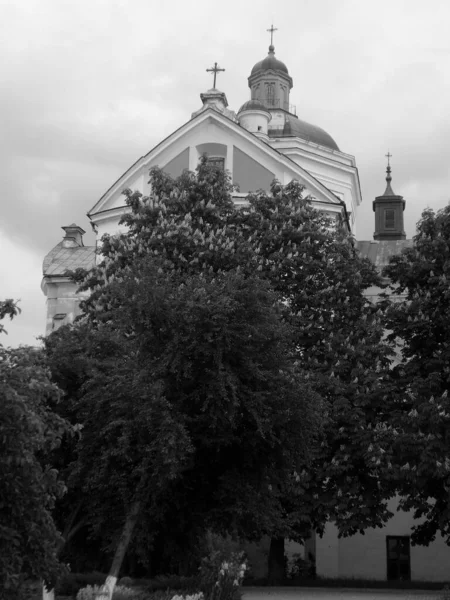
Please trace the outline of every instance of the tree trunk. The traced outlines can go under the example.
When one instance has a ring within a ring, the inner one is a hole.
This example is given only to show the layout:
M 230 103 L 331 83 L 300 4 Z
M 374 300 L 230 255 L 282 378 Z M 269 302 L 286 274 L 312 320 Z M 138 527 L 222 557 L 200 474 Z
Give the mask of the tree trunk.
M 113 593 L 125 555 L 141 510 L 141 501 L 136 501 L 132 506 L 125 523 L 114 557 L 109 573 L 104 584 L 100 589 L 96 596 L 96 600 L 112 600 Z
M 55 592 L 54 588 L 53 588 L 49 590 L 46 587 L 44 582 L 43 581 L 42 588 L 42 600 L 55 600 Z
M 271 538 L 268 561 L 268 582 L 270 585 L 281 584 L 285 579 L 285 566 L 284 543 L 284 538 Z
M 75 509 L 72 514 L 67 523 L 62 536 L 62 540 L 58 548 L 57 555 L 58 557 L 60 555 L 65 545 L 87 522 L 85 518 L 83 518 L 73 527 L 73 523 L 81 507 L 81 502 Z M 43 581 L 42 588 L 42 600 L 55 600 L 55 592 L 54 588 L 47 589 Z

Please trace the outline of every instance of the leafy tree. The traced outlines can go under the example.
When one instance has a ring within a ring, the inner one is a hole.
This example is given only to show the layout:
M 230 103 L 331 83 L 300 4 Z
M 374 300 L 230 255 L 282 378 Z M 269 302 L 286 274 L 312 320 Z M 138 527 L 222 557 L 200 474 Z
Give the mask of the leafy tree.
M 19 307 L 18 307 L 16 302 L 12 299 L 8 299 L 0 302 L 0 321 L 4 319 L 7 316 L 9 316 L 11 320 L 21 312 Z M 2 323 L 0 323 L 0 333 L 7 333 Z
M 123 218 L 128 234 L 103 238 L 103 262 L 89 274 L 75 273 L 84 288 L 92 291 L 83 306 L 93 327 L 120 330 L 120 339 L 128 344 L 144 338 L 162 318 L 138 313 L 152 303 L 141 301 L 143 274 L 149 272 L 163 279 L 147 287 L 155 292 L 167 279 L 183 297 L 186 286 L 196 298 L 200 280 L 212 285 L 224 285 L 224 277 L 239 276 L 239 281 L 267 282 L 283 319 L 276 326 L 286 328 L 284 355 L 296 375 L 297 397 L 305 400 L 301 410 L 306 411 L 311 402 L 318 402 L 323 426 L 323 439 L 306 454 L 302 436 L 284 439 L 286 469 L 270 469 L 263 480 L 257 467 L 254 475 L 232 481 L 218 496 L 205 489 L 204 499 L 199 491 L 205 486 L 204 466 L 196 462 L 188 477 L 182 477 L 172 482 L 171 495 L 161 499 L 159 505 L 167 505 L 166 515 L 177 513 L 178 521 L 194 526 L 208 513 L 210 525 L 230 524 L 242 534 L 253 539 L 265 533 L 273 537 L 272 565 L 281 567 L 284 537 L 302 540 L 312 526 L 321 530 L 328 519 L 335 519 L 343 536 L 381 524 L 390 516 L 385 501 L 393 493 L 390 484 L 379 478 L 382 468 L 382 437 L 374 426 L 386 414 L 382 383 L 390 359 L 388 347 L 383 344 L 380 317 L 364 296 L 364 289 L 380 282 L 372 264 L 356 257 L 351 240 L 339 223 L 314 209 L 297 181 L 283 187 L 274 181 L 270 196 L 262 193 L 249 196 L 249 206 L 239 211 L 233 206 L 228 175 L 201 162 L 197 175 L 185 172 L 176 182 L 156 168 L 151 171 L 152 197 L 144 198 L 138 193 L 126 192 L 129 211 Z M 162 364 L 147 360 L 151 347 L 162 358 L 176 336 L 184 341 L 175 345 L 176 352 L 193 346 L 198 330 L 191 330 L 192 339 L 177 332 L 183 321 L 175 319 L 159 339 L 132 352 L 145 357 L 145 365 Z M 173 373 L 165 393 L 173 389 L 176 400 L 186 394 L 184 385 L 196 395 L 203 371 L 188 367 L 192 380 L 182 377 L 178 387 Z M 197 313 L 191 304 L 185 313 L 181 305 L 178 313 L 189 322 Z M 165 292 L 158 302 L 162 307 L 166 296 L 177 298 L 176 294 Z M 266 494 L 252 484 L 265 480 Z M 184 357 L 175 373 L 184 373 L 183 366 L 190 356 Z M 208 381 L 222 374 L 215 366 Z M 250 361 L 254 348 L 244 346 Z M 215 473 L 216 459 L 208 467 Z M 227 425 L 225 439 L 232 433 Z M 242 346 L 230 344 L 234 351 Z M 298 429 L 304 437 L 304 425 Z
M 391 259 L 384 272 L 392 282 L 392 295 L 387 303 L 387 327 L 390 331 L 389 338 L 392 344 L 398 344 L 400 360 L 393 369 L 391 385 L 392 390 L 391 429 L 392 440 L 391 465 L 392 478 L 397 480 L 402 498 L 400 505 L 404 510 L 414 509 L 415 518 L 423 520 L 413 528 L 412 541 L 426 545 L 440 532 L 450 544 L 450 401 L 448 397 L 450 386 L 450 208 L 446 207 L 436 213 L 430 209 L 424 211 L 411 247 Z
M 64 492 L 64 487 L 55 469 L 45 463 L 45 456 L 59 445 L 62 436 L 68 429 L 68 424 L 53 412 L 53 405 L 59 400 L 60 392 L 51 381 L 42 351 L 27 347 L 15 349 L 5 349 L 0 344 L 0 469 L 1 475 L 0 494 L 0 594 L 2 598 L 19 598 L 25 577 L 39 577 L 50 583 L 62 569 L 57 558 L 57 548 L 60 538 L 50 513 L 55 499 Z M 17 314 L 17 308 L 11 300 L 0 304 L 0 316 Z
M 185 176 L 184 182 L 193 188 L 192 210 L 181 212 L 164 199 L 156 206 L 147 205 L 150 219 L 167 219 L 166 237 L 179 237 L 172 241 L 179 267 L 157 252 L 141 252 L 145 240 L 132 229 L 124 236 L 103 239 L 104 262 L 86 276 L 85 287 L 93 291 L 84 306 L 90 346 L 89 352 L 95 359 L 78 398 L 83 427 L 79 451 L 79 476 L 87 493 L 88 512 L 95 515 L 95 527 L 107 532 L 111 525 L 110 514 L 120 515 L 125 523 L 106 586 L 110 595 L 138 518 L 141 528 L 155 529 L 175 494 L 192 523 L 259 537 L 284 509 L 271 487 L 304 461 L 315 432 L 320 399 L 312 391 L 290 353 L 291 328 L 282 322 L 282 305 L 265 281 L 251 273 L 243 274 L 235 257 L 230 268 L 198 268 L 198 253 L 186 259 L 183 245 L 191 246 L 193 226 L 204 248 L 218 244 L 226 259 L 233 254 L 232 241 L 224 235 L 220 214 L 235 211 L 229 198 L 218 185 L 217 208 L 212 203 L 210 181 L 214 187 L 217 174 L 205 168 L 203 180 Z M 60 357 L 58 334 L 47 340 L 51 357 Z M 135 218 L 138 228 L 142 220 L 138 202 Z M 220 266 L 220 253 L 209 251 L 213 260 Z
M 383 325 L 378 312 L 365 297 L 364 292 L 369 286 L 381 284 L 372 263 L 355 255 L 352 241 L 345 228 L 328 216 L 315 210 L 309 199 L 302 196 L 303 188 L 295 181 L 284 187 L 274 181 L 270 195 L 260 193 L 249 197 L 249 206 L 236 213 L 240 228 L 251 238 L 261 275 L 269 280 L 275 291 L 284 299 L 286 319 L 294 330 L 294 351 L 315 390 L 326 400 L 322 440 L 316 450 L 314 463 L 306 463 L 293 479 L 288 479 L 278 490 L 288 516 L 283 524 L 277 524 L 279 534 L 302 541 L 311 527 L 321 532 L 327 521 L 334 520 L 341 535 L 351 535 L 368 527 L 381 526 L 392 515 L 387 509 L 387 499 L 394 494 L 391 482 L 382 476 L 387 463 L 383 458 L 385 440 L 376 425 L 386 417 L 384 384 L 391 358 L 389 346 L 383 342 Z M 272 539 L 271 553 L 274 577 L 282 577 L 283 539 Z

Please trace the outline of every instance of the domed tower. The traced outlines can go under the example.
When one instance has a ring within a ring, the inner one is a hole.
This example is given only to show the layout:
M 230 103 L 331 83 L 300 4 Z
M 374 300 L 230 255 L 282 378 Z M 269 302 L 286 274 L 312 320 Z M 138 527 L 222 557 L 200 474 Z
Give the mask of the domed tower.
M 269 112 L 271 117 L 268 126 L 268 138 L 289 138 L 296 137 L 311 143 L 319 145 L 330 150 L 339 151 L 337 144 L 331 136 L 321 128 L 296 118 L 296 107 L 290 104 L 290 91 L 293 86 L 293 79 L 289 74 L 287 66 L 281 61 L 275 57 L 275 49 L 273 43 L 273 33 L 276 29 L 273 26 L 268 30 L 271 34 L 271 42 L 268 54 L 264 59 L 256 63 L 252 69 L 248 81 L 251 92 L 251 102 L 257 102 Z M 254 133 L 261 130 L 253 130 L 256 121 L 253 117 L 251 120 L 245 119 L 239 119 L 241 125 Z M 257 126 L 263 127 L 262 123 L 258 121 Z M 249 122 L 253 128 L 248 127 Z M 244 105 L 239 112 L 243 111 Z
M 257 100 L 269 109 L 281 109 L 289 113 L 296 110 L 289 103 L 289 95 L 293 85 L 293 81 L 288 72 L 286 65 L 275 57 L 275 48 L 271 43 L 267 57 L 255 64 L 248 79 L 252 100 Z
M 268 140 L 268 125 L 271 118 L 271 113 L 266 108 L 263 103 L 258 100 L 249 100 L 241 106 L 238 112 L 237 117 L 240 125 L 261 139 Z
M 392 179 L 391 175 L 390 158 L 391 156 L 389 152 L 387 155 L 388 160 L 386 181 L 387 185 L 384 194 L 375 198 L 373 202 L 373 210 L 375 213 L 375 231 L 373 236 L 375 240 L 403 240 L 407 238 L 404 229 L 404 221 L 403 214 L 405 207 L 405 201 L 402 196 L 396 195 L 391 186 Z

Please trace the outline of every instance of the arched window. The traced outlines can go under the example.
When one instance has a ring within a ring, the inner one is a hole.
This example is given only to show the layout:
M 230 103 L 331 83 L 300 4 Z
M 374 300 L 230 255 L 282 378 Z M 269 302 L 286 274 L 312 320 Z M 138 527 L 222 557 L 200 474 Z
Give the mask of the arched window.
M 273 82 L 266 83 L 267 98 L 266 98 L 268 107 L 269 106 L 275 106 L 275 84 L 274 82 Z

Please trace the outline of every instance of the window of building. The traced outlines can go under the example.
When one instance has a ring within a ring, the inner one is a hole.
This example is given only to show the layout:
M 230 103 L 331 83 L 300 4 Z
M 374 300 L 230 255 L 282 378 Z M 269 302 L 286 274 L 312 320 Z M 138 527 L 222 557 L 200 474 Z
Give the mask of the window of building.
M 267 93 L 266 102 L 268 106 L 274 106 L 276 105 L 275 100 L 275 83 L 273 82 L 269 82 L 267 83 L 266 84 L 266 89 Z
M 225 158 L 221 157 L 208 157 L 207 164 L 214 167 L 224 170 L 225 168 Z
M 409 581 L 411 577 L 410 558 L 410 540 L 409 536 L 386 536 L 387 552 L 387 580 L 396 580 Z
M 393 209 L 385 209 L 384 213 L 385 221 L 385 229 L 395 229 L 395 210 Z

